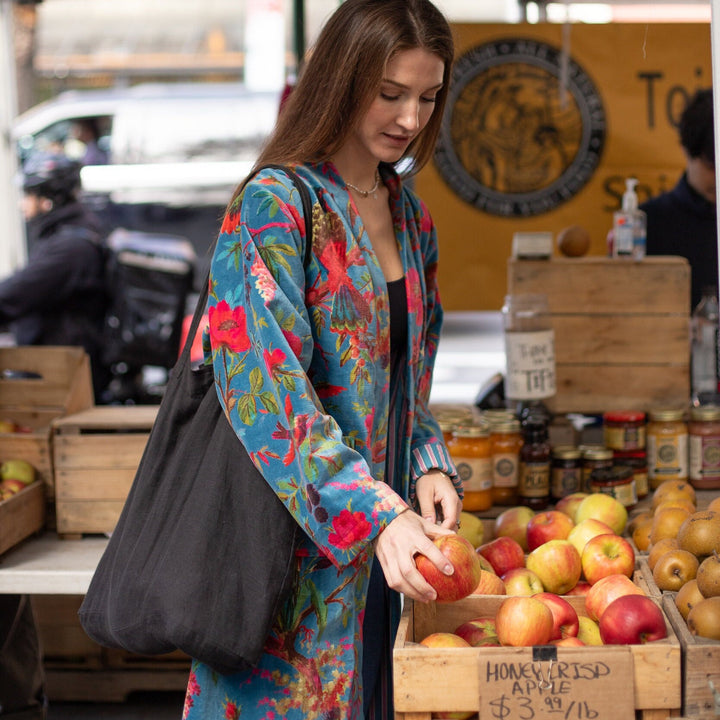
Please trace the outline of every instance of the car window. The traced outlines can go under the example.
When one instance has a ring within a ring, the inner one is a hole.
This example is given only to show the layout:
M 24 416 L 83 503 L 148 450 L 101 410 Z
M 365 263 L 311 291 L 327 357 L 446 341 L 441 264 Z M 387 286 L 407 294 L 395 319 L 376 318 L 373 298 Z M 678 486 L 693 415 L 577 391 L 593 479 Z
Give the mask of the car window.
M 81 160 L 84 156 L 87 148 L 86 143 L 76 138 L 73 129 L 77 121 L 87 119 L 78 117 L 64 119 L 49 125 L 34 135 L 25 135 L 20 137 L 18 141 L 18 149 L 19 157 L 22 164 L 33 152 L 48 152 L 64 154 L 73 159 Z M 100 136 L 97 143 L 104 151 L 108 152 L 110 148 L 110 139 L 112 128 L 112 116 L 102 116 L 92 118 L 98 125 Z

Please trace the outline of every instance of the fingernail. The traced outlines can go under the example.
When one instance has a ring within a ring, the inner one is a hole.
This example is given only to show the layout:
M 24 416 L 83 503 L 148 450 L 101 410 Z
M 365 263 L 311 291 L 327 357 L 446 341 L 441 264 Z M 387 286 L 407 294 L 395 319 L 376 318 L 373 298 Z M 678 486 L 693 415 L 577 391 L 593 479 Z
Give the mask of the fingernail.
M 452 575 L 454 571 L 454 569 L 452 565 L 448 564 L 443 568 L 443 572 L 447 575 Z

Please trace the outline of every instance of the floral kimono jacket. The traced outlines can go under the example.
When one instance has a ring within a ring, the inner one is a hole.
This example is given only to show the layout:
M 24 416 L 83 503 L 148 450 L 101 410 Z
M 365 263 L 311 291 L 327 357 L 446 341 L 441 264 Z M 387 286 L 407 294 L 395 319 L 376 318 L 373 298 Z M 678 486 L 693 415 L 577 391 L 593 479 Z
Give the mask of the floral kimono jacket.
M 440 468 L 455 478 L 455 470 L 427 405 L 441 319 L 436 280 L 437 247 L 434 228 L 426 208 L 389 168 L 382 172 L 390 192 L 393 221 L 404 267 L 408 309 L 407 368 L 402 415 L 389 424 L 398 429 L 394 490 L 384 482 L 389 420 L 389 305 L 385 279 L 347 188 L 332 163 L 295 168 L 309 188 L 313 204 L 313 255 L 306 269 L 302 263 L 308 235 L 298 191 L 283 171 L 264 169 L 246 186 L 242 198 L 224 218 L 211 269 L 209 333 L 218 394 L 229 420 L 259 469 L 306 533 L 298 555 L 297 589 L 275 624 L 258 668 L 224 677 L 193 661 L 183 716 L 191 720 L 246 718 L 322 720 L 362 717 L 361 659 L 363 617 L 375 537 L 409 504 L 413 507 L 415 480 L 429 469 Z

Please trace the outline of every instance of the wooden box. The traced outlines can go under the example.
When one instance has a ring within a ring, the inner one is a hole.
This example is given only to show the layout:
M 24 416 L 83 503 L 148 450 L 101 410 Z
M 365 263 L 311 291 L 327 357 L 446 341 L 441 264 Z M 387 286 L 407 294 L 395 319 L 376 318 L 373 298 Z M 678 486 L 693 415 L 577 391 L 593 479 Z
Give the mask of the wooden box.
M 690 395 L 690 266 L 683 257 L 647 257 L 641 262 L 623 261 L 600 257 L 560 258 L 544 261 L 508 260 L 508 294 L 543 293 L 547 295 L 555 337 L 557 395 L 546 403 L 556 413 L 579 412 L 591 414 L 611 410 L 630 409 L 647 410 L 655 407 L 686 406 Z
M 463 622 L 484 615 L 495 615 L 505 597 L 471 596 L 453 603 L 416 603 L 406 600 L 393 652 L 396 720 L 430 720 L 433 712 L 475 712 L 483 719 L 494 717 L 516 718 L 523 717 L 545 718 L 560 717 L 611 719 L 631 717 L 638 711 L 644 720 L 659 719 L 678 713 L 681 705 L 680 673 L 681 665 L 680 644 L 667 618 L 668 638 L 652 643 L 628 646 L 542 647 L 429 648 L 415 644 L 432 632 L 451 632 Z M 567 596 L 578 613 L 585 614 L 583 596 Z M 554 681 L 553 688 L 543 694 L 537 686 L 540 679 Z
M 53 443 L 56 497 L 56 513 L 57 531 L 62 536 L 77 536 L 87 533 L 110 533 L 115 526 L 132 483 L 158 409 L 157 406 L 99 406 L 53 421 Z
M 69 347 L 20 347 L 0 347 L 0 419 L 10 421 L 24 428 L 25 432 L 0 432 L 0 461 L 13 458 L 26 460 L 35 467 L 39 477 L 45 483 L 48 498 L 54 497 L 51 440 L 51 423 L 53 419 L 92 406 L 94 402 L 89 358 L 81 348 Z M 17 372 L 31 373 L 40 377 L 14 377 Z
M 43 481 L 37 480 L 5 500 L 0 502 L 0 555 L 4 552 L 31 535 L 39 531 L 44 527 L 46 514 L 45 487 Z

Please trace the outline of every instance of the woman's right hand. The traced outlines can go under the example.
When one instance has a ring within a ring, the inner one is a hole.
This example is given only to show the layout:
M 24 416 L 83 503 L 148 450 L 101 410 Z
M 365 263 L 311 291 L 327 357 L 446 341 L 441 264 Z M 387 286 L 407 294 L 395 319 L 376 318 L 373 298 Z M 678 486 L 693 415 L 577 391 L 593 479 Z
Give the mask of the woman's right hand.
M 415 600 L 426 602 L 436 599 L 436 592 L 417 569 L 414 558 L 417 553 L 424 555 L 442 572 L 451 576 L 454 570 L 449 561 L 432 541 L 433 538 L 454 534 L 451 530 L 443 528 L 408 509 L 396 517 L 379 535 L 376 542 L 376 554 L 380 562 L 389 587 Z

